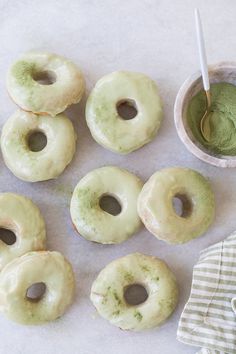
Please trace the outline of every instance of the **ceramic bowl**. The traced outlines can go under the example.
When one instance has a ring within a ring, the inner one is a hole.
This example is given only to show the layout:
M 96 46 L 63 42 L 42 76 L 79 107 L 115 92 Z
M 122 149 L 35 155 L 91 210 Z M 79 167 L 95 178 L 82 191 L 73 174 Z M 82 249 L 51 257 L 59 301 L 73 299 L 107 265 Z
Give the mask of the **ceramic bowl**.
M 202 79 L 200 72 L 196 72 L 185 81 L 178 92 L 175 103 L 174 112 L 175 123 L 178 134 L 180 138 L 190 152 L 200 159 L 212 165 L 219 167 L 236 167 L 236 156 L 225 156 L 216 154 L 208 150 L 195 139 L 187 122 L 186 115 L 189 102 L 193 96 L 203 88 Z M 215 65 L 209 66 L 209 77 L 210 83 L 227 82 L 236 85 L 236 62 L 222 62 Z

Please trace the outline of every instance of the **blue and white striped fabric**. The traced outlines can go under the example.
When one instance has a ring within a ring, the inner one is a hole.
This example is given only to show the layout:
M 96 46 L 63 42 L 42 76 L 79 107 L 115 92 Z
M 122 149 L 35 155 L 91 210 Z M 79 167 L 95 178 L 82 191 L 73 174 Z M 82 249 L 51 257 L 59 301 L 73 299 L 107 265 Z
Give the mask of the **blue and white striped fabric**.
M 236 231 L 223 241 L 216 244 L 202 251 L 198 263 L 194 266 L 193 273 L 193 279 L 190 297 L 184 309 L 180 319 L 177 335 L 178 340 L 187 344 L 203 347 L 197 354 L 235 354 L 236 352 L 236 289 Z
M 213 350 L 205 348 L 203 348 L 203 349 L 196 353 L 197 354 L 225 354 L 225 352 L 217 351 L 218 350 Z

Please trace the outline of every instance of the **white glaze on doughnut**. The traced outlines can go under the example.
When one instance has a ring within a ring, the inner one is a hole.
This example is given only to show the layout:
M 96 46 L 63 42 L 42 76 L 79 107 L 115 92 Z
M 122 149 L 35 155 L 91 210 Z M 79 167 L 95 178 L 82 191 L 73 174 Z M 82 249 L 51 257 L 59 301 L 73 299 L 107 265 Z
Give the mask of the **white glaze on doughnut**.
M 155 172 L 144 185 L 138 199 L 138 212 L 146 228 L 155 236 L 160 239 L 172 244 L 180 244 L 186 242 L 203 234 L 208 228 L 213 221 L 215 213 L 215 204 L 214 195 L 209 182 L 199 173 L 193 170 L 186 168 L 168 168 Z M 175 196 L 182 198 L 186 198 L 189 202 L 190 206 L 186 216 L 178 216 L 173 207 L 172 201 Z
M 0 311 L 4 313 L 8 318 L 18 323 L 30 325 L 40 324 L 45 322 L 54 320 L 63 315 L 67 308 L 73 301 L 75 286 L 74 274 L 70 264 L 59 252 L 40 251 L 42 252 L 30 252 L 14 260 L 5 266 L 0 275 Z M 42 298 L 37 302 L 28 299 L 26 295 L 27 289 L 36 283 L 43 282 L 46 286 L 46 291 Z
M 40 116 L 20 110 L 18 110 L 7 120 L 2 129 L 1 142 L 1 147 L 4 160 L 7 166 L 12 172 L 16 176 L 21 179 L 30 182 L 34 182 L 46 180 L 58 177 L 63 171 L 72 159 L 75 152 L 76 144 L 76 135 L 71 121 L 62 113 L 56 117 L 46 116 Z M 27 141 L 30 132 L 41 131 L 47 136 L 47 144 L 43 150 L 36 152 L 30 150 Z
M 107 265 L 99 274 L 92 286 L 90 298 L 100 315 L 115 325 L 122 329 L 138 331 L 145 329 L 154 327 L 159 325 L 167 319 L 175 309 L 178 299 L 178 291 L 176 281 L 174 275 L 163 261 L 157 258 L 138 253 L 134 253 L 118 259 Z M 124 298 L 124 291 L 126 287 L 134 284 L 140 284 L 145 287 L 148 293 L 148 297 L 146 301 L 138 305 L 129 305 Z
M 88 126 L 93 137 L 100 145 L 117 153 L 126 154 L 139 148 L 151 141 L 157 133 L 161 123 L 163 114 L 161 101 L 156 84 L 150 78 L 143 74 L 130 72 L 121 71 L 119 72 L 114 72 L 101 78 L 96 84 L 87 101 L 86 108 L 86 118 Z M 128 100 L 134 102 L 137 109 L 137 114 L 134 119 L 125 120 L 120 117 L 117 111 L 117 103 Z
M 4 266 L 15 258 L 20 256 L 30 251 L 43 250 L 45 249 L 46 233 L 44 220 L 37 206 L 29 199 L 21 195 L 10 193 L 0 193 L 0 228 L 5 228 L 10 230 L 16 234 L 16 241 L 13 245 L 8 245 L 1 240 L 0 241 L 0 272 Z
M 63 57 L 55 54 L 44 52 L 28 52 L 13 64 L 9 70 L 7 77 L 7 88 L 11 97 L 18 106 L 25 110 L 40 114 L 41 113 L 49 114 L 53 116 L 64 111 L 69 105 L 79 102 L 85 90 L 85 83 L 82 74 L 75 64 Z M 34 76 L 45 72 L 52 72 L 55 77 L 55 83 L 48 85 L 43 85 L 34 80 Z
M 137 212 L 137 200 L 143 184 L 140 179 L 128 171 L 112 166 L 106 166 L 92 171 L 80 180 L 75 189 L 72 196 L 70 210 L 73 223 L 79 233 L 88 240 L 106 244 L 119 243 L 125 241 L 141 228 L 141 221 Z M 104 195 L 110 195 L 115 197 L 121 205 L 121 212 L 117 216 L 112 215 L 101 209 L 99 204 L 100 198 Z

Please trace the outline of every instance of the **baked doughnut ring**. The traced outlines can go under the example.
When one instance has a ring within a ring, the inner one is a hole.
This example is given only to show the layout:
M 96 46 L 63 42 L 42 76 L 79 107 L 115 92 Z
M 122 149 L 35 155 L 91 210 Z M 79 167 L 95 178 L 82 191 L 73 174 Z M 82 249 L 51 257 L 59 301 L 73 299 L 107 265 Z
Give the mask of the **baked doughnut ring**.
M 15 233 L 16 239 L 15 243 L 9 245 L 0 240 L 0 272 L 4 266 L 15 258 L 20 256 L 30 251 L 43 250 L 45 249 L 46 233 L 44 220 L 37 206 L 29 199 L 19 194 L 7 193 L 0 193 L 0 228 L 8 229 Z
M 7 89 L 11 97 L 18 106 L 25 110 L 40 114 L 48 114 L 54 116 L 64 111 L 69 105 L 79 102 L 83 94 L 85 87 L 85 83 L 82 74 L 75 64 L 65 58 L 55 54 L 43 52 L 29 52 L 24 55 L 11 66 L 7 76 Z
M 129 330 L 138 331 L 154 327 L 159 325 L 167 319 L 175 309 L 178 299 L 178 290 L 175 278 L 171 271 L 163 261 L 157 258 L 138 253 L 134 253 L 116 260 L 107 265 L 99 274 L 92 286 L 90 298 L 100 315 L 115 325 L 125 330 Z M 146 288 L 148 296 L 145 301 L 137 305 L 128 304 L 125 298 L 125 290 L 135 284 L 139 284 Z
M 5 266 L 0 275 L 0 311 L 4 313 L 8 318 L 18 323 L 30 325 L 40 324 L 45 322 L 54 320 L 63 315 L 68 306 L 72 303 L 74 294 L 75 282 L 72 268 L 69 262 L 59 252 L 40 251 L 42 252 L 30 252 L 14 260 Z M 32 285 L 38 283 L 42 283 L 46 285 L 46 290 L 42 297 L 38 299 L 30 299 L 27 295 L 27 291 Z
M 146 228 L 155 236 L 159 239 L 171 244 L 180 244 L 186 242 L 203 234 L 208 228 L 213 221 L 215 212 L 215 205 L 214 194 L 208 181 L 199 173 L 193 170 L 185 168 L 167 168 L 153 174 L 149 180 L 144 185 L 138 199 L 138 212 Z M 178 197 L 182 202 L 182 215 L 177 214 L 173 206 L 173 199 Z
M 141 225 L 141 221 L 137 212 L 137 200 L 143 184 L 140 179 L 128 171 L 112 166 L 106 166 L 92 171 L 80 180 L 73 193 L 71 201 L 70 210 L 72 221 L 77 231 L 88 240 L 106 244 L 120 243 L 131 237 L 134 233 L 138 231 Z M 118 201 L 121 207 L 121 212 L 117 215 L 113 215 L 101 208 L 100 203 L 102 196 L 112 196 Z
M 58 177 L 63 171 L 72 159 L 75 152 L 76 144 L 76 135 L 71 121 L 63 114 L 58 115 L 56 119 L 50 116 L 39 116 L 29 112 L 18 110 L 7 120 L 2 129 L 1 142 L 1 147 L 4 160 L 7 166 L 15 176 L 25 181 L 32 182 L 42 181 Z M 47 137 L 47 145 L 40 151 L 31 151 L 29 147 L 29 137 L 36 132 L 41 132 Z
M 117 153 L 126 154 L 138 149 L 152 140 L 156 134 L 160 126 L 163 114 L 162 109 L 162 105 L 156 85 L 150 78 L 143 74 L 139 73 L 121 71 L 119 72 L 114 72 L 101 78 L 97 83 L 91 93 L 87 101 L 86 108 L 86 118 L 88 126 L 93 137 L 97 143 L 110 150 Z M 126 103 L 134 107 L 137 112 L 136 116 L 132 119 L 127 120 L 123 119 L 118 112 L 118 108 L 121 103 Z

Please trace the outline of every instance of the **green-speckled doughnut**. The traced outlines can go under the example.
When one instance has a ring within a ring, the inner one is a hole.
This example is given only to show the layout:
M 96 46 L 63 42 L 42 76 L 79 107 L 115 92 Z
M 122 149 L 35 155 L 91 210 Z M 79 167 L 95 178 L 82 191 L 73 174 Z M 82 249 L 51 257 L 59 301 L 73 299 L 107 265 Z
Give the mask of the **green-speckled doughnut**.
M 158 238 L 172 244 L 180 244 L 186 242 L 203 234 L 208 228 L 214 219 L 215 209 L 215 205 L 214 194 L 208 181 L 199 173 L 193 170 L 185 168 L 167 168 L 157 172 L 145 183 L 138 199 L 138 211 L 141 218 L 146 227 L 152 234 Z M 177 214 L 173 206 L 173 197 L 182 200 L 183 206 L 182 216 Z
M 18 106 L 25 110 L 40 114 L 44 113 L 54 116 L 63 111 L 70 105 L 79 102 L 83 94 L 85 87 L 84 79 L 80 71 L 74 63 L 63 57 L 51 53 L 41 52 L 28 52 L 11 66 L 7 76 L 7 88 L 10 96 Z M 40 84 L 39 77 L 47 76 L 53 79 L 51 84 Z
M 39 116 L 32 113 L 19 110 L 10 117 L 3 126 L 1 138 L 1 148 L 4 160 L 7 166 L 12 172 L 16 176 L 21 179 L 30 182 L 34 182 L 46 180 L 58 177 L 70 162 L 74 154 L 76 146 L 76 135 L 72 123 L 64 114 L 60 114 L 55 118 L 48 115 L 43 116 Z M 47 138 L 47 145 L 40 151 L 31 151 L 28 144 L 28 138 L 32 132 L 43 132 Z
M 175 278 L 173 274 L 164 262 L 158 258 L 145 255 L 138 253 L 134 253 L 116 260 L 107 265 L 99 274 L 92 286 L 90 298 L 100 315 L 115 325 L 125 330 L 130 330 L 139 331 L 157 326 L 164 322 L 172 313 L 176 306 L 178 299 L 178 290 Z M 144 286 L 148 294 L 147 300 L 139 305 L 131 305 L 126 302 L 124 294 L 127 287 L 134 284 L 140 284 Z
M 0 193 L 0 227 L 11 230 L 15 234 L 16 238 L 15 243 L 9 245 L 0 240 L 0 272 L 4 266 L 15 258 L 20 256 L 30 251 L 44 250 L 46 245 L 46 233 L 44 220 L 37 206 L 29 199 L 21 195 L 12 193 Z
M 8 318 L 16 322 L 27 325 L 35 325 L 54 320 L 63 315 L 67 308 L 73 302 L 75 283 L 73 271 L 71 265 L 59 252 L 40 251 L 42 252 L 30 252 L 14 260 L 6 265 L 0 274 L 0 311 L 4 313 Z M 27 291 L 32 285 L 38 283 L 44 283 L 46 286 L 45 294 L 37 301 L 33 301 L 27 297 Z
M 137 212 L 137 200 L 143 184 L 140 179 L 128 171 L 112 166 L 107 166 L 92 171 L 80 180 L 75 189 L 72 196 L 70 210 L 72 221 L 77 231 L 84 237 L 89 240 L 105 244 L 120 243 L 131 237 L 134 233 L 138 231 L 141 225 L 141 221 Z M 121 212 L 115 216 L 110 214 L 102 209 L 99 204 L 100 200 L 104 195 L 109 195 L 115 197 L 121 206 Z
M 156 84 L 148 77 L 143 74 L 130 72 L 120 71 L 122 72 L 114 72 L 105 76 L 97 82 L 88 99 L 86 107 L 86 117 L 87 123 L 93 137 L 100 145 L 117 153 L 126 154 L 135 150 L 141 147 L 152 140 L 159 129 L 162 118 L 162 105 Z M 137 114 L 133 119 L 127 120 L 122 119 L 118 113 L 117 106 L 119 103 L 124 101 L 129 102 L 133 102 L 137 110 Z

